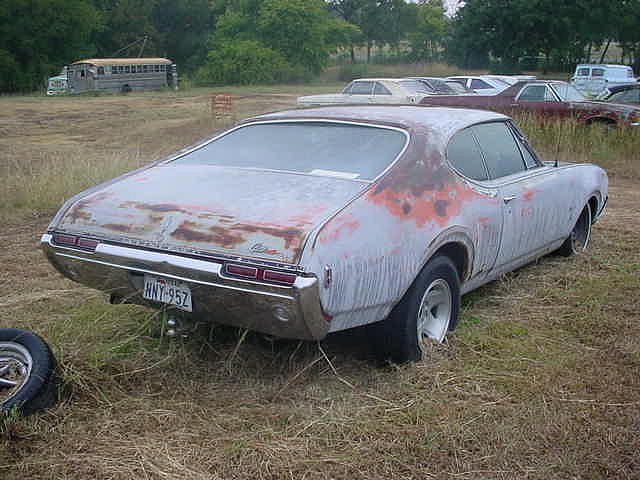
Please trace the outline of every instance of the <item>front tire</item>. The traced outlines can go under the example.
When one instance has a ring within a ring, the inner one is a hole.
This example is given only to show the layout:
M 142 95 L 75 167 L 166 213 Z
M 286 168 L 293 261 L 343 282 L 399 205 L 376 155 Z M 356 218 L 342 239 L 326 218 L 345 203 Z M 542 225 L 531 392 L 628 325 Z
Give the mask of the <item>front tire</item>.
M 398 363 L 417 361 L 423 358 L 431 342 L 442 343 L 448 331 L 455 329 L 458 319 L 460 300 L 460 280 L 456 267 L 447 256 L 436 256 L 427 263 L 398 305 L 394 309 L 387 319 L 372 325 L 375 352 L 379 359 L 384 361 L 389 360 Z
M 592 213 L 589 203 L 587 203 L 579 216 L 577 221 L 568 237 L 557 251 L 558 254 L 565 257 L 569 257 L 577 253 L 582 252 L 587 248 L 590 238 L 592 219 Z
M 36 334 L 28 331 L 10 328 L 0 328 L 0 413 L 17 409 L 20 414 L 27 415 L 51 406 L 55 403 L 57 396 L 56 361 L 48 345 Z

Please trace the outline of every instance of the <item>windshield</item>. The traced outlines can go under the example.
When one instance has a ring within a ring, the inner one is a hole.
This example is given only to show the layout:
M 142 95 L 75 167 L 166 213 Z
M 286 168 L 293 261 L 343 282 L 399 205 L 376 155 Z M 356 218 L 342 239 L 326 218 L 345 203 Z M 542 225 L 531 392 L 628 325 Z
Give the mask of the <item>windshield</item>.
M 284 122 L 248 125 L 235 130 L 175 160 L 174 163 L 185 164 L 197 164 L 260 169 L 278 170 L 351 179 L 372 180 L 391 164 L 404 147 L 408 137 L 402 132 L 385 128 L 326 122 Z
M 557 84 L 553 84 L 551 85 L 562 101 L 584 101 L 587 99 L 576 88 L 569 84 L 565 83 L 559 83 Z

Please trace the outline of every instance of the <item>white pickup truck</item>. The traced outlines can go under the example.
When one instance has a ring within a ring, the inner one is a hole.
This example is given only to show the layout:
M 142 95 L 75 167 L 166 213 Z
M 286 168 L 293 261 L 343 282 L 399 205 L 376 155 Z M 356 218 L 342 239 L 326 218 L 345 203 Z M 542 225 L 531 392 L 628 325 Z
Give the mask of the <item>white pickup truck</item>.
M 570 83 L 584 94 L 590 97 L 596 97 L 609 87 L 618 85 L 635 84 L 638 80 L 634 75 L 632 68 L 624 65 L 598 64 L 578 64 Z

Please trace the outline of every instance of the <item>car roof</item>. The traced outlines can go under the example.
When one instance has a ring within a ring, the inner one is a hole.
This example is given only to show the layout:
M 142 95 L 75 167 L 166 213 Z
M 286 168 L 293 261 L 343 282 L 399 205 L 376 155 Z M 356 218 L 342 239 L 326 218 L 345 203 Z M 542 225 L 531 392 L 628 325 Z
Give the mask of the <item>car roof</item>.
M 246 122 L 265 120 L 329 120 L 358 122 L 398 127 L 413 131 L 423 131 L 436 132 L 446 138 L 457 131 L 475 124 L 495 120 L 506 120 L 507 116 L 490 111 L 459 108 L 424 106 L 400 105 L 338 105 L 332 106 L 299 109 L 275 112 L 248 119 Z

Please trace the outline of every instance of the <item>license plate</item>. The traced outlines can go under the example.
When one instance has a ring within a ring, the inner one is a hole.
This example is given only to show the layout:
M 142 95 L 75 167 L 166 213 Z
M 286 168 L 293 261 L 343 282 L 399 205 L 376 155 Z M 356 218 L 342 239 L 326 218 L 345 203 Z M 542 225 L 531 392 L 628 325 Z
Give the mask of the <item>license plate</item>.
M 190 288 L 184 283 L 171 279 L 162 278 L 149 275 L 144 275 L 144 282 L 143 298 L 154 301 L 176 306 L 178 308 L 190 312 L 192 311 L 191 294 Z

